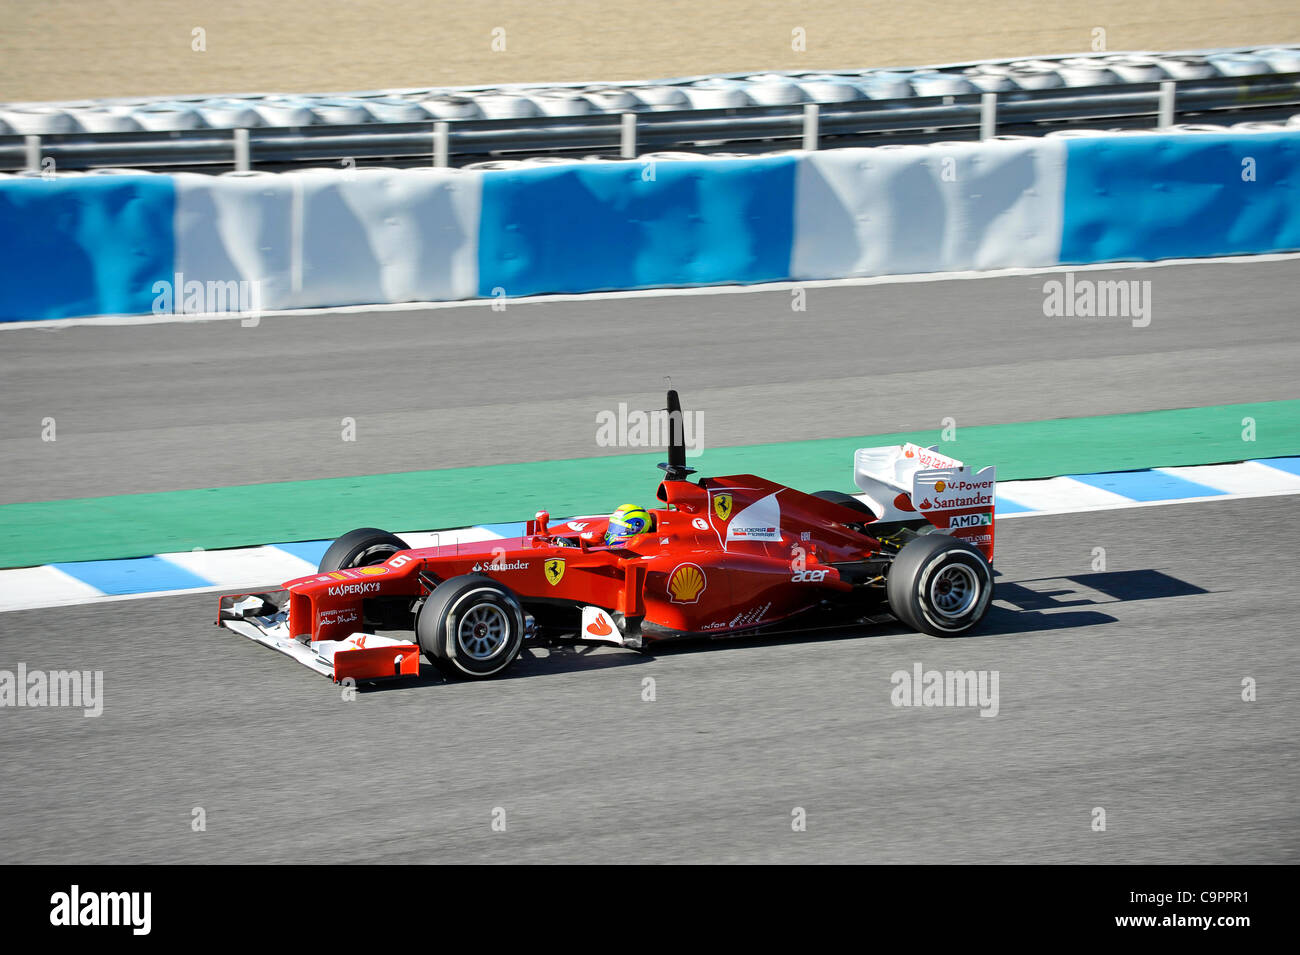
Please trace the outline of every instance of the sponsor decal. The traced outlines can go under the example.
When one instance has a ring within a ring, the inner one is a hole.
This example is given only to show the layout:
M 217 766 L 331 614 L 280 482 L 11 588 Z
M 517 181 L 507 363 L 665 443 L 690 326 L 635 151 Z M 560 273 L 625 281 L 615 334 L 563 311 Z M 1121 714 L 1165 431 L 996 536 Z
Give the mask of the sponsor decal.
M 731 517 L 733 506 L 733 497 L 731 493 L 725 492 L 717 493 L 713 496 L 713 506 L 714 512 L 720 521 L 725 522 Z
M 667 588 L 672 603 L 689 604 L 697 602 L 701 594 L 707 587 L 707 578 L 702 568 L 693 563 L 682 563 L 673 570 L 668 579 Z
M 354 608 L 343 610 L 333 609 L 320 612 L 318 621 L 320 626 L 330 626 L 341 625 L 358 622 L 359 615 Z
M 566 566 L 566 562 L 564 558 L 552 558 L 544 562 L 544 574 L 547 581 L 553 586 L 557 585 L 561 581 L 565 574 Z
M 351 583 L 328 588 L 327 592 L 329 596 L 349 596 L 364 595 L 370 593 L 377 593 L 380 589 L 379 583 Z
M 346 574 L 339 572 L 333 572 L 329 574 L 330 578 L 337 580 L 347 580 L 350 578 Z
M 804 570 L 795 573 L 790 580 L 795 583 L 816 583 L 823 582 L 828 574 L 828 570 Z
M 718 622 L 713 622 L 706 625 L 702 628 L 705 631 L 724 629 L 729 625 L 724 621 L 716 621 Z
M 696 518 L 692 520 L 692 525 L 695 529 L 703 531 L 709 530 L 709 525 L 706 519 L 700 518 Z
M 976 513 L 978 514 L 956 515 L 950 518 L 949 529 L 975 527 L 989 525 L 992 523 L 992 513 Z
M 946 489 L 946 481 L 940 480 L 936 482 L 935 488 L 936 492 L 941 493 Z
M 770 602 L 759 607 L 756 607 L 737 615 L 728 624 L 729 628 L 733 628 L 756 625 L 760 623 L 771 606 Z
M 383 575 L 388 573 L 388 568 L 381 566 L 365 566 L 367 567 L 356 568 L 361 575 L 370 576 L 376 576 Z
M 756 501 L 735 514 L 727 529 L 726 541 L 738 540 L 747 541 L 781 541 L 780 524 L 780 504 L 776 492 Z
M 926 448 L 921 447 L 912 443 L 904 444 L 904 457 L 908 459 L 914 459 L 925 468 L 945 468 L 962 467 L 962 463 L 951 457 Z
M 918 505 L 920 509 L 925 510 L 932 508 L 934 506 L 931 501 L 927 497 Z
M 590 522 L 580 522 L 570 521 L 567 526 L 576 531 L 584 531 Z
M 607 611 L 601 608 L 593 606 L 587 606 L 582 608 L 582 629 L 580 636 L 584 639 L 602 641 L 622 645 L 624 641 L 615 621 Z
M 507 561 L 503 559 L 498 559 L 484 563 L 477 563 L 473 565 L 472 572 L 487 571 L 495 571 L 493 572 L 526 570 L 531 565 L 527 562 L 523 561 Z

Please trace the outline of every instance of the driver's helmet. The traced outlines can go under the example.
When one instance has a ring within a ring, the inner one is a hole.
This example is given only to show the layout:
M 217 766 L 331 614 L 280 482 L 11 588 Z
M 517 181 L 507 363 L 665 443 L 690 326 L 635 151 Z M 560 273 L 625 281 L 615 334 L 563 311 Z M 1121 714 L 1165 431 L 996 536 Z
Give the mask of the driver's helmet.
M 640 506 L 625 504 L 616 509 L 610 517 L 604 539 L 605 545 L 617 545 L 626 543 L 635 536 L 652 531 L 654 527 L 654 518 L 649 512 Z

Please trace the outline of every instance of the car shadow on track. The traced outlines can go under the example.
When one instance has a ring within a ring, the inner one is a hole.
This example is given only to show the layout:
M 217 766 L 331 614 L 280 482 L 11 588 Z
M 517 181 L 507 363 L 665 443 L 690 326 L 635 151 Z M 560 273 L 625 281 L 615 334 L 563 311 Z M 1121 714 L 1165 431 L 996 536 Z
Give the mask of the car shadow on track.
M 1205 594 L 1207 590 L 1156 570 L 1146 569 L 1015 580 L 995 579 L 993 603 L 980 626 L 968 634 L 943 639 L 975 639 L 998 636 L 1023 635 L 1116 623 L 1118 618 L 1100 608 L 1132 601 Z M 640 653 L 605 645 L 562 643 L 526 647 L 508 671 L 497 679 L 514 680 L 648 664 L 657 656 L 746 649 L 774 645 L 867 638 L 913 632 L 884 613 L 871 621 L 852 625 L 731 637 L 700 637 L 665 642 Z M 425 685 L 444 685 L 450 682 L 434 666 L 423 664 L 419 678 L 364 685 L 366 693 Z
M 1208 593 L 1205 589 L 1153 569 L 1104 572 L 1010 581 L 995 581 L 994 602 L 980 627 L 961 639 L 1003 635 L 1024 634 L 1118 622 L 1118 618 L 1098 608 L 1126 602 L 1203 594 Z

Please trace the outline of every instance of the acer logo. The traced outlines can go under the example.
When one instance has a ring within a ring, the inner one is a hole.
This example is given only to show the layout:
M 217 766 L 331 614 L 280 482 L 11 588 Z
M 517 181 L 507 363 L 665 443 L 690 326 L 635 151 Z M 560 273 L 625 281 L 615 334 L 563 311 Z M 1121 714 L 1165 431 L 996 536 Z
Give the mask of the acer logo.
M 828 570 L 805 570 L 796 573 L 791 577 L 791 582 L 796 583 L 817 583 L 822 582 L 827 578 Z

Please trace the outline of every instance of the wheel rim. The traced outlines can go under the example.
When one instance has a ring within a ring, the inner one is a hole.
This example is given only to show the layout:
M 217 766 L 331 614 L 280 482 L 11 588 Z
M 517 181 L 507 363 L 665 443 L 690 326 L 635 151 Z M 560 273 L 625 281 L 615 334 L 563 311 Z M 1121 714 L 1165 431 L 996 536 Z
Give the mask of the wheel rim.
M 929 592 L 931 606 L 941 615 L 950 619 L 959 617 L 970 611 L 977 601 L 979 594 L 979 583 L 973 570 L 964 564 L 952 564 L 937 572 L 930 585 Z
M 391 544 L 379 544 L 371 547 L 363 551 L 352 560 L 348 567 L 355 568 L 383 564 L 397 553 L 399 548 Z
M 479 604 L 466 611 L 457 625 L 457 641 L 461 649 L 467 656 L 480 661 L 492 658 L 506 646 L 509 629 L 509 621 L 501 608 L 491 604 Z

